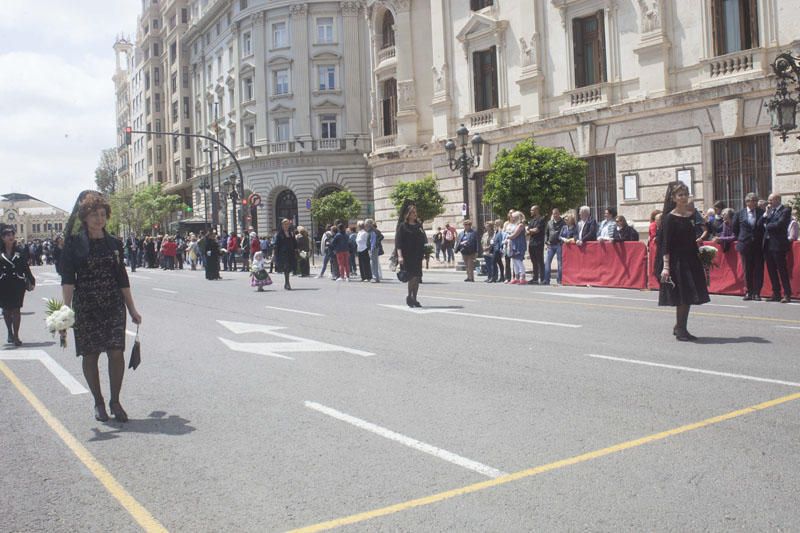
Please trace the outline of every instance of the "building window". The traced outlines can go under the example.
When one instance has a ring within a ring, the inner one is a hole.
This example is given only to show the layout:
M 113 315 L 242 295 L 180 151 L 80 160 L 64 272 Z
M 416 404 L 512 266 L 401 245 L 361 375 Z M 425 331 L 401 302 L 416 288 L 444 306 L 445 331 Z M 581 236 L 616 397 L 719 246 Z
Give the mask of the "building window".
M 282 48 L 288 46 L 288 36 L 286 22 L 279 22 L 272 25 L 273 43 L 273 48 Z
M 337 119 L 336 115 L 329 114 L 331 115 L 323 115 L 320 117 L 321 133 L 321 138 L 326 139 L 333 139 L 337 138 Z
M 181 11 L 181 23 L 187 23 L 188 21 L 188 11 L 186 8 L 182 8 Z
M 336 78 L 335 74 L 336 70 L 335 66 L 331 65 L 318 66 L 318 75 L 319 81 L 318 86 L 320 91 L 331 90 L 335 90 L 336 86 Z
M 498 88 L 497 65 L 496 47 L 492 46 L 488 50 L 473 52 L 473 69 L 475 96 L 475 112 L 496 108 L 499 106 L 498 101 Z
M 157 144 L 155 153 L 156 155 L 156 164 L 162 164 L 162 146 Z
M 228 63 L 229 69 L 233 68 L 234 66 L 234 51 L 232 46 L 228 48 Z
M 317 42 L 320 44 L 329 44 L 334 42 L 333 31 L 333 17 L 323 17 L 317 19 Z
M 207 83 L 210 84 L 212 83 L 213 73 L 213 65 L 214 64 L 210 63 L 207 66 Z
M 188 97 L 183 97 L 183 118 L 188 119 L 190 118 L 190 98 Z
M 471 11 L 477 11 L 486 7 L 493 6 L 493 0 L 471 0 Z
M 296 196 L 291 190 L 286 189 L 277 196 L 275 206 L 275 227 L 281 227 L 281 223 L 284 218 L 291 220 L 297 225 L 298 219 L 298 204 Z
M 615 155 L 610 155 L 606 156 L 595 156 L 583 160 L 587 162 L 586 181 L 586 188 L 587 194 L 585 204 L 592 209 L 595 220 L 602 220 L 604 211 L 608 207 L 617 208 L 615 161 Z
M 717 56 L 758 47 L 758 12 L 756 0 L 713 0 L 712 6 L 713 14 L 713 31 L 714 47 Z
M 192 175 L 192 170 L 191 159 L 192 158 L 186 157 L 184 161 L 184 165 L 186 178 L 184 179 L 188 180 L 191 179 Z
M 221 55 L 217 57 L 217 71 L 218 77 L 221 77 L 223 74 L 222 60 L 222 56 Z
M 391 13 L 387 10 L 384 15 L 382 23 L 382 36 L 381 44 L 383 49 L 395 46 L 395 37 L 394 26 L 395 22 Z
M 182 69 L 182 87 L 185 88 L 189 88 L 189 70 L 188 66 L 183 66 Z
M 247 9 L 248 4 L 247 0 L 239 0 L 239 7 L 240 11 L 243 10 Z
M 190 149 L 191 147 L 191 137 L 187 136 L 190 134 L 190 129 L 189 127 L 185 127 L 183 132 L 184 134 L 183 141 L 184 139 L 184 149 Z
M 247 125 L 245 134 L 246 136 L 247 145 L 251 147 L 254 146 L 254 125 Z
M 282 69 L 274 72 L 274 95 L 284 95 L 289 93 L 289 73 L 288 69 Z
M 716 141 L 712 143 L 714 162 L 714 200 L 723 200 L 727 206 L 736 209 L 744 207 L 744 196 L 748 193 L 753 192 L 761 198 L 766 198 L 772 189 L 771 179 L 770 139 L 769 134 L 759 135 Z
M 155 86 L 160 86 L 160 70 L 158 67 L 154 67 L 153 72 L 153 82 Z
M 392 78 L 383 82 L 382 89 L 381 113 L 382 123 L 382 135 L 387 136 L 396 134 L 397 130 L 396 118 L 397 112 L 397 85 L 396 80 Z
M 606 82 L 607 78 L 606 73 L 606 61 L 603 12 L 602 10 L 593 15 L 588 17 L 573 19 L 573 34 L 575 77 L 575 88 Z
M 243 101 L 249 101 L 253 99 L 253 82 L 252 78 L 245 78 L 243 81 Z
M 252 33 L 248 32 L 243 33 L 242 42 L 243 55 L 248 56 L 252 54 L 252 45 L 251 34 Z
M 161 100 L 160 93 L 154 93 L 154 110 L 156 113 L 161 112 Z
M 275 133 L 275 142 L 284 142 L 290 140 L 290 121 L 287 117 L 282 119 L 278 119 L 274 121 Z
M 171 77 L 171 89 L 173 93 L 177 91 L 177 73 L 173 73 Z
M 174 42 L 170 44 L 170 64 L 174 63 L 177 57 L 177 46 L 176 42 Z

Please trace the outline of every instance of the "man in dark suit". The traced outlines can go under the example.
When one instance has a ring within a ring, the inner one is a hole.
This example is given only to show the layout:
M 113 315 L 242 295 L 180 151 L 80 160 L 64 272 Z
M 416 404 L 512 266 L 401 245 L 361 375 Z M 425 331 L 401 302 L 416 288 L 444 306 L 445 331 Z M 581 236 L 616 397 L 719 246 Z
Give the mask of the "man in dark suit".
M 763 283 L 763 251 L 762 246 L 764 231 L 764 210 L 757 207 L 758 199 L 754 193 L 748 193 L 745 198 L 746 207 L 738 212 L 733 219 L 733 232 L 736 237 L 736 248 L 740 255 L 744 271 L 746 290 L 744 300 L 761 300 L 760 293 Z
M 786 259 L 787 253 L 791 247 L 788 238 L 788 227 L 791 220 L 791 211 L 789 207 L 782 205 L 780 195 L 773 193 L 768 197 L 768 208 L 763 217 L 764 221 L 764 252 L 767 268 L 773 288 L 773 295 L 770 301 L 780 301 L 784 303 L 789 303 L 791 299 L 791 288 Z M 785 297 L 780 298 L 780 288 L 782 284 Z
M 528 284 L 538 284 L 544 280 L 544 242 L 546 225 L 547 221 L 541 215 L 539 206 L 535 205 L 530 208 L 530 218 L 528 223 L 527 232 L 529 239 L 528 251 L 532 264 L 532 279 L 528 281 Z
M 597 241 L 598 226 L 597 222 L 591 217 L 591 209 L 587 206 L 581 206 L 579 210 L 579 220 L 577 224 L 576 235 L 576 244 L 581 245 L 585 242 Z

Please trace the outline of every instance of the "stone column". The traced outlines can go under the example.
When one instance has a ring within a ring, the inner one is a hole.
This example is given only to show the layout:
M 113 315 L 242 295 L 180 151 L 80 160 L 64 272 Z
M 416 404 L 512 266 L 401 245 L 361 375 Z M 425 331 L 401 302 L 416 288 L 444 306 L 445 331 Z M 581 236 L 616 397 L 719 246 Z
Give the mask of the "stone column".
M 397 145 L 415 145 L 417 140 L 417 123 L 416 100 L 414 77 L 414 49 L 411 37 L 411 27 L 410 0 L 398 0 L 395 22 L 395 37 L 397 53 L 397 91 L 398 113 L 397 117 L 398 131 Z
M 290 85 L 295 105 L 295 111 L 292 119 L 294 137 L 304 141 L 305 149 L 311 149 L 310 89 L 309 71 L 311 67 L 309 59 L 308 8 L 306 3 L 293 4 L 290 8 L 292 51 L 294 60 L 290 68 L 291 81 Z M 295 149 L 302 149 L 298 144 Z
M 261 11 L 253 15 L 253 21 L 251 41 L 255 56 L 254 88 L 256 104 L 255 146 L 266 145 L 268 138 L 268 116 L 267 112 L 268 96 L 267 72 L 265 52 L 266 51 L 265 26 L 265 12 Z
M 343 39 L 343 64 L 340 68 L 339 81 L 344 92 L 345 106 L 344 124 L 341 130 L 345 137 L 351 137 L 361 133 L 362 117 L 362 106 L 360 89 L 364 73 L 361 69 L 361 60 L 362 56 L 361 43 L 362 32 L 359 27 L 359 13 L 361 6 L 360 1 L 346 1 L 341 3 Z

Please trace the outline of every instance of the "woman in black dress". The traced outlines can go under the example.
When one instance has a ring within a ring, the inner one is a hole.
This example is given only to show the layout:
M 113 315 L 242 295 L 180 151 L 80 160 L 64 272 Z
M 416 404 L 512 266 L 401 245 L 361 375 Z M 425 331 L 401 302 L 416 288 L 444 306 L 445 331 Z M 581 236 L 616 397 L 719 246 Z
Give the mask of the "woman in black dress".
M 30 270 L 27 260 L 27 255 L 16 245 L 16 232 L 14 227 L 9 225 L 1 225 L 0 232 L 2 239 L 2 249 L 0 253 L 0 307 L 3 311 L 3 316 L 8 332 L 7 343 L 18 347 L 22 345 L 19 335 L 21 320 L 21 311 L 26 289 L 35 287 L 35 280 Z
M 397 253 L 398 264 L 408 277 L 408 293 L 406 302 L 409 307 L 422 307 L 417 298 L 418 291 L 422 276 L 422 263 L 424 256 L 424 248 L 427 241 L 427 237 L 418 218 L 415 204 L 409 200 L 405 200 L 400 212 L 400 217 L 395 234 L 395 245 Z
M 688 317 L 691 305 L 699 305 L 710 301 L 704 270 L 699 258 L 695 231 L 694 210 L 689 201 L 689 192 L 687 186 L 678 180 L 668 184 L 663 212 L 661 228 L 657 236 L 658 248 L 659 252 L 656 261 L 656 274 L 660 276 L 659 306 L 676 306 L 677 323 L 672 332 L 679 341 L 693 341 L 697 338 L 689 333 L 687 327 Z
M 62 288 L 65 305 L 72 307 L 75 313 L 74 335 L 76 355 L 83 356 L 82 366 L 84 375 L 94 398 L 94 413 L 97 421 L 108 421 L 101 388 L 97 361 L 101 352 L 106 352 L 108 356 L 111 398 L 109 404 L 110 409 L 117 421 L 125 422 L 128 418 L 119 401 L 125 366 L 124 353 L 125 346 L 126 308 L 133 322 L 138 325 L 143 320 L 134 305 L 124 261 L 124 249 L 121 241 L 105 232 L 105 228 L 111 209 L 106 197 L 95 191 L 84 191 L 80 195 L 66 228 L 67 236 L 62 264 Z
M 221 279 L 220 272 L 220 247 L 217 239 L 217 235 L 215 231 L 211 231 L 206 235 L 204 248 L 205 252 L 205 276 L 207 280 L 217 280 Z
M 297 241 L 293 233 L 290 228 L 291 224 L 290 220 L 284 218 L 281 223 L 281 228 L 275 236 L 273 245 L 274 251 L 274 262 L 276 270 L 283 273 L 285 279 L 284 290 L 291 290 L 290 281 L 290 274 L 296 270 Z

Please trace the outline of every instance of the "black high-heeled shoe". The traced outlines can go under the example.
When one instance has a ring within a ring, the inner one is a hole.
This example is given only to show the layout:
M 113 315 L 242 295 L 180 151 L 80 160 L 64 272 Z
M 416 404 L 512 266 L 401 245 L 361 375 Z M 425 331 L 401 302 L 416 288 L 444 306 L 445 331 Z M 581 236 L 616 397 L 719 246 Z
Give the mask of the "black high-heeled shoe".
M 414 305 L 414 301 L 412 300 L 410 296 L 407 296 L 406 301 L 407 305 L 411 308 L 415 307 Z
M 8 335 L 7 340 L 7 344 L 13 344 L 14 342 L 14 338 L 13 333 L 9 332 Z
M 423 306 L 416 300 L 414 300 L 413 303 L 413 307 L 417 308 L 421 308 Z
M 119 422 L 128 422 L 128 415 L 124 410 L 119 402 L 109 402 L 109 407 L 116 420 Z
M 94 415 L 96 420 L 101 422 L 105 422 L 109 420 L 108 414 L 103 403 L 94 406 Z
M 15 337 L 13 341 L 14 346 L 19 347 L 23 345 L 22 341 L 18 338 L 20 337 Z

